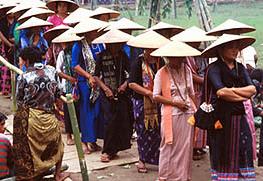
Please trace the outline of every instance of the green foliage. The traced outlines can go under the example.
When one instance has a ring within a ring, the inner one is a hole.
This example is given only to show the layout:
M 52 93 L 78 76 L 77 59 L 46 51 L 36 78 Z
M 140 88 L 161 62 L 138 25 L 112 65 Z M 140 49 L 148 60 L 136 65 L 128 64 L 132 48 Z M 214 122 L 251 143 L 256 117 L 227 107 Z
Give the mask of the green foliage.
M 186 13 L 187 13 L 189 19 L 192 15 L 192 8 L 193 0 L 185 0 L 186 9 Z
M 171 14 L 172 10 L 172 5 L 173 1 L 172 3 L 173 0 L 163 0 L 161 1 L 162 5 L 162 17 L 165 18 L 166 18 Z

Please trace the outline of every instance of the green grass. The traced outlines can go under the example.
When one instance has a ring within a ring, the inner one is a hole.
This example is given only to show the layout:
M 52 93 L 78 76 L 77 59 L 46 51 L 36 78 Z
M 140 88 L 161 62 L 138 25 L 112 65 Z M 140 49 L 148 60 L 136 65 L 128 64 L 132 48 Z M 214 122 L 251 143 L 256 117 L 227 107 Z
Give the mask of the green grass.
M 243 3 L 223 5 L 218 5 L 216 11 L 211 13 L 211 15 L 214 26 L 216 26 L 220 24 L 226 20 L 230 18 L 244 23 L 255 27 L 257 31 L 247 34 L 256 38 L 256 41 L 253 46 L 256 48 L 259 58 L 259 67 L 263 67 L 263 53 L 263 45 L 259 45 L 263 43 L 263 18 L 262 14 L 263 10 L 263 2 L 250 2 L 248 3 Z M 184 6 L 177 9 L 178 13 L 178 19 L 170 18 L 162 19 L 162 21 L 169 23 L 178 25 L 187 28 L 193 26 L 199 26 L 197 17 L 195 11 L 193 11 L 193 15 L 189 20 L 186 14 L 186 10 Z M 132 13 L 135 22 L 136 22 L 147 27 L 148 23 L 148 12 L 143 16 L 135 16 L 133 10 Z M 129 17 L 127 12 L 123 10 L 122 15 L 126 17 Z

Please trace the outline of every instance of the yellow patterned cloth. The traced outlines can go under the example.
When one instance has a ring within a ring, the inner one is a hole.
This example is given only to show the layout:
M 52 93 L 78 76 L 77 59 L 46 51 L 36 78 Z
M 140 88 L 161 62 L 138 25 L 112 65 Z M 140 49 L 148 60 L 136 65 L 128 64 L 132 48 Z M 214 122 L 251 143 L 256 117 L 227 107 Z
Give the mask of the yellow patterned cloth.
M 40 175 L 47 170 L 53 166 L 62 159 L 64 147 L 61 136 L 60 129 L 58 122 L 54 114 L 48 113 L 44 111 L 30 108 L 28 109 L 19 110 L 15 116 L 14 121 L 14 151 L 16 160 L 17 160 L 15 164 L 16 168 L 16 176 L 18 180 L 22 180 L 27 179 L 34 178 Z M 21 138 L 22 135 L 25 138 Z

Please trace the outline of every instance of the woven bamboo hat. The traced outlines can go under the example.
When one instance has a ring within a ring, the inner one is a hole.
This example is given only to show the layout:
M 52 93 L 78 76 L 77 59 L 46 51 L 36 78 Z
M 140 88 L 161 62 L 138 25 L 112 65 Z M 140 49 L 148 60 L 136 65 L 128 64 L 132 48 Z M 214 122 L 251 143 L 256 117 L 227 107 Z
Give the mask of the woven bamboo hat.
M 201 52 L 190 46 L 185 43 L 177 41 L 171 41 L 171 42 L 152 52 L 151 55 L 151 56 L 160 57 L 178 57 L 195 56 L 200 56 L 201 54 Z
M 17 4 L 12 2 L 7 3 L 9 2 L 0 2 L 3 4 L 0 4 L 0 15 L 1 17 L 5 15 L 6 15 L 6 14 L 10 9 L 14 8 Z
M 77 9 L 68 15 L 63 21 L 65 24 L 75 24 L 80 22 L 83 21 L 91 16 L 93 12 L 94 11 L 83 8 L 79 8 Z
M 200 42 L 209 41 L 213 41 L 217 39 L 217 37 L 213 36 L 206 35 L 206 32 L 203 30 L 197 27 L 193 26 L 172 37 L 171 40 L 175 40 L 183 42 Z
M 159 48 L 164 45 L 170 42 L 171 41 L 158 33 L 154 31 L 150 30 L 135 37 L 128 41 L 127 44 L 134 47 L 142 48 L 146 48 L 155 49 Z
M 79 6 L 73 1 L 69 0 L 49 0 L 46 4 L 47 7 L 51 10 L 56 12 L 57 11 L 56 7 L 57 9 L 57 4 L 58 2 L 62 2 L 68 4 L 68 12 L 72 12 L 76 10 Z
M 108 26 L 108 23 L 106 22 L 91 18 L 88 18 L 83 21 L 82 21 L 75 26 L 74 29 L 76 34 L 88 33 L 89 32 L 101 29 L 102 28 L 104 28 Z
M 185 30 L 183 29 L 185 28 L 183 28 L 179 26 L 174 25 L 163 22 L 159 22 L 159 23 L 155 25 L 148 29 L 148 30 L 152 30 L 158 32 L 160 34 L 166 33 L 167 32 L 171 32 L 169 33 L 173 35 L 172 36 L 177 34 Z
M 97 7 L 99 8 L 95 9 L 91 17 L 96 18 L 101 15 L 108 15 L 107 21 L 111 19 L 114 19 L 120 16 L 120 12 L 106 8 L 102 7 Z
M 70 29 L 70 27 L 66 25 L 62 25 L 64 24 L 57 26 L 51 29 L 50 29 L 43 34 L 45 35 L 43 35 L 46 40 L 50 42 L 51 41 L 55 38 L 59 36 L 59 35 L 63 33 L 69 29 Z
M 234 20 L 230 19 L 227 20 L 221 24 L 214 28 L 208 32 L 207 31 L 207 35 L 221 36 L 221 35 L 226 33 L 233 34 L 241 34 L 251 32 L 257 30 L 253 27 Z
M 30 18 L 31 17 L 37 17 L 41 19 L 47 19 L 48 17 L 49 16 L 55 13 L 55 12 L 48 9 L 41 8 L 35 7 L 32 8 L 26 11 L 23 15 L 18 18 L 19 23 L 20 22 L 23 22 Z
M 28 28 L 41 27 L 52 26 L 53 24 L 44 20 L 40 19 L 36 17 L 32 17 L 17 27 L 16 30 L 26 29 Z
M 39 0 L 34 0 L 34 3 L 31 2 L 33 1 L 24 1 L 26 0 L 22 1 L 16 6 L 8 11 L 7 14 L 12 14 L 12 13 L 17 17 L 19 17 L 28 10 L 33 7 L 46 8 L 47 8 L 45 3 Z
M 218 56 L 218 49 L 219 49 L 224 45 L 231 43 L 236 42 L 239 47 L 240 51 L 241 50 L 250 45 L 254 43 L 255 42 L 255 38 L 248 36 L 233 35 L 227 34 L 225 34 L 220 37 L 213 43 L 202 52 L 202 56 L 207 57 L 214 57 Z
M 133 39 L 133 36 L 116 29 L 111 29 L 111 30 L 102 35 L 94 40 L 92 43 L 96 44 L 101 43 L 106 43 L 104 44 L 113 43 L 123 43 L 129 41 L 132 37 Z
M 110 23 L 112 24 L 103 30 L 106 31 L 113 29 L 126 30 L 142 30 L 146 29 L 145 27 L 126 18 L 121 18 L 120 20 Z
M 66 31 L 57 37 L 52 40 L 52 43 L 68 43 L 70 42 L 79 41 L 83 39 L 83 37 L 78 36 L 71 30 L 73 29 L 70 29 Z

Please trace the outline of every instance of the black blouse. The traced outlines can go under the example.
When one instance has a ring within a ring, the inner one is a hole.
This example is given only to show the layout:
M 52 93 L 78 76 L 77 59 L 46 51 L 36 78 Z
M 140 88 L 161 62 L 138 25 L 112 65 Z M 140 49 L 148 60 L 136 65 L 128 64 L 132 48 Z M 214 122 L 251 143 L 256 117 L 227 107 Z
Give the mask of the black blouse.
M 208 71 L 208 89 L 209 91 L 212 87 L 212 102 L 215 102 L 217 100 L 217 106 L 219 113 L 224 114 L 236 115 L 245 114 L 244 105 L 243 107 L 243 102 L 231 102 L 223 100 L 219 98 L 217 99 L 217 97 L 216 92 L 220 89 L 225 87 L 229 88 L 234 87 L 244 87 L 249 85 L 253 85 L 249 75 L 247 71 L 244 66 L 240 63 L 236 63 L 234 68 L 233 69 L 229 69 L 227 65 L 220 59 L 218 59 L 218 60 L 210 65 L 209 64 Z

